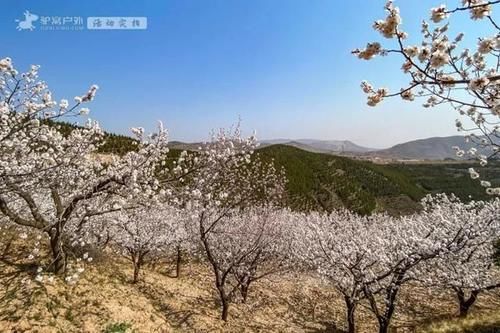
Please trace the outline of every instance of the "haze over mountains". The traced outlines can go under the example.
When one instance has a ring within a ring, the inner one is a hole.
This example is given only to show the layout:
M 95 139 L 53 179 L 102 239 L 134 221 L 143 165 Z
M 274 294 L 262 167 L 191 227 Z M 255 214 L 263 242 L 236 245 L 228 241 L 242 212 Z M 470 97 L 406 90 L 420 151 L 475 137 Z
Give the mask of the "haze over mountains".
M 309 139 L 289 140 L 285 139 L 265 140 L 261 142 L 262 146 L 267 146 L 275 144 L 282 144 L 296 147 L 308 151 L 335 154 L 340 154 L 351 155 L 370 158 L 403 159 L 428 160 L 436 160 L 453 159 L 457 158 L 453 147 L 457 146 L 467 150 L 475 145 L 471 143 L 466 143 L 464 137 L 457 135 L 458 136 L 437 137 L 415 140 L 399 144 L 386 149 L 376 149 L 361 146 L 347 140 L 319 140 Z M 490 152 L 479 149 L 479 153 L 488 154 L 492 152 Z
M 452 147 L 457 146 L 467 150 L 476 146 L 471 143 L 466 143 L 464 137 L 457 135 L 458 136 L 437 137 L 415 140 L 395 145 L 389 148 L 383 149 L 377 149 L 362 146 L 348 140 L 342 140 L 288 139 L 282 139 L 262 140 L 260 148 L 281 144 L 294 147 L 311 152 L 341 155 L 370 159 L 380 158 L 381 159 L 406 160 L 433 160 L 458 159 L 455 151 Z M 186 143 L 173 140 L 170 144 L 172 148 L 187 150 L 196 150 L 200 143 Z M 482 149 L 478 149 L 479 154 L 490 155 L 492 150 L 488 151 Z
M 462 149 L 467 150 L 476 146 L 472 143 L 466 143 L 463 136 L 450 136 L 448 137 L 435 137 L 424 139 L 416 140 L 396 145 L 390 148 L 373 152 L 368 155 L 373 156 L 389 158 L 407 159 L 430 160 L 457 159 L 456 152 L 452 147 L 457 146 Z M 492 152 L 488 152 L 483 149 L 478 149 L 478 153 L 487 155 Z
M 275 139 L 273 140 L 267 140 L 261 141 L 261 146 L 266 146 L 276 144 L 283 144 L 297 147 L 306 150 L 317 152 L 325 152 L 329 153 L 336 152 L 343 152 L 364 153 L 377 150 L 376 149 L 364 147 L 347 140 L 326 140 L 304 139 L 293 140 L 281 139 Z

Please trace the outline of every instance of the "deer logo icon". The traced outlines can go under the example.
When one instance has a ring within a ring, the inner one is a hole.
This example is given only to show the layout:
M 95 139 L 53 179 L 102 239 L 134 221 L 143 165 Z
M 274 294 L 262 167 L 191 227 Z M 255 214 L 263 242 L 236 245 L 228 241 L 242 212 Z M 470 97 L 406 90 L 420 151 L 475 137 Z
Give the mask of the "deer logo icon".
M 17 30 L 19 31 L 24 30 L 28 30 L 32 31 L 36 28 L 33 24 L 33 22 L 38 20 L 39 17 L 37 15 L 30 13 L 27 9 L 24 13 L 25 20 L 16 20 L 17 23 L 18 21 Z

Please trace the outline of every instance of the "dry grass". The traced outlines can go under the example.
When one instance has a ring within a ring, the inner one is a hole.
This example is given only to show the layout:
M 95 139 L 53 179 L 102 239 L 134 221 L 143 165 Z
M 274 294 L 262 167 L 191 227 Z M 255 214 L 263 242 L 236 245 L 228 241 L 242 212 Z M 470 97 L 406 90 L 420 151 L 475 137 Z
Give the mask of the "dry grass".
M 500 311 L 492 311 L 487 313 L 473 314 L 464 319 L 455 319 L 434 323 L 423 329 L 422 332 L 429 333 L 496 333 L 500 332 Z
M 71 286 L 60 280 L 56 280 L 51 284 L 39 284 L 33 280 L 36 267 L 4 257 L 0 264 L 0 332 L 106 332 L 117 332 L 128 327 L 127 332 L 334 332 L 344 332 L 344 307 L 342 299 L 336 292 L 310 276 L 278 276 L 256 284 L 250 292 L 248 303 L 231 306 L 229 323 L 219 321 L 219 310 L 210 272 L 206 266 L 198 263 L 191 263 L 185 267 L 180 279 L 169 277 L 173 267 L 146 268 L 140 282 L 134 285 L 130 283 L 132 274 L 130 264 L 108 253 L 99 261 L 89 266 L 78 283 Z M 455 305 L 453 295 L 436 291 L 429 293 L 423 288 L 411 287 L 404 290 L 393 325 L 397 332 L 500 332 L 493 330 L 487 330 L 500 322 L 500 298 L 493 294 L 481 296 L 479 303 L 473 310 L 471 320 L 444 322 L 455 315 Z M 357 319 L 359 332 L 376 332 L 376 323 L 364 303 L 358 310 Z M 23 278 L 29 278 L 30 283 L 22 283 Z

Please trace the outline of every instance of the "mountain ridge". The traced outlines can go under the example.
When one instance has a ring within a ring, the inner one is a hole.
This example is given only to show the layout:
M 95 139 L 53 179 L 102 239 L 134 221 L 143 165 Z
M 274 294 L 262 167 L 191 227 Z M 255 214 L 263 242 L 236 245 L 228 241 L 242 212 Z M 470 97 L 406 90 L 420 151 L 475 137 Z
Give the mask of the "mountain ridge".
M 348 140 L 323 140 L 305 139 L 291 140 L 285 139 L 265 140 L 261 141 L 263 148 L 271 145 L 280 144 L 291 146 L 312 152 L 342 155 L 356 158 L 402 160 L 446 160 L 450 159 L 457 160 L 463 160 L 466 158 L 460 158 L 456 156 L 456 152 L 453 147 L 460 147 L 461 149 L 468 150 L 476 145 L 470 142 L 466 142 L 465 137 L 460 135 L 438 137 L 440 136 L 412 140 L 397 144 L 385 149 L 377 149 L 364 147 L 356 144 Z M 478 154 L 489 155 L 494 152 L 487 148 L 478 148 Z
M 457 159 L 461 160 L 465 159 L 457 157 L 455 149 L 452 147 L 458 147 L 466 151 L 474 147 L 478 149 L 477 154 L 490 155 L 493 151 L 488 148 L 478 148 L 476 144 L 466 141 L 464 136 L 456 135 L 455 136 L 435 137 L 414 140 L 398 144 L 386 149 L 379 150 L 374 152 L 369 152 L 365 155 L 375 157 L 399 159 L 435 160 Z
M 374 151 L 378 149 L 365 147 L 357 144 L 349 140 L 330 140 L 308 139 L 273 139 L 271 140 L 263 140 L 259 142 L 264 146 L 267 146 L 275 144 L 281 144 L 293 146 L 306 150 L 309 150 L 315 152 L 331 153 L 333 152 L 340 153 L 344 152 L 363 153 Z

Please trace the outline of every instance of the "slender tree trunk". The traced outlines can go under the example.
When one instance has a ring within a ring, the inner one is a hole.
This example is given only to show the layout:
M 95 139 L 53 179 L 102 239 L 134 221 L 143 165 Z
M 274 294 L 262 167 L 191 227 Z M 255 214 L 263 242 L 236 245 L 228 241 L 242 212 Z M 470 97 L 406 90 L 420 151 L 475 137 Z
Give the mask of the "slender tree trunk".
M 244 303 L 246 303 L 248 295 L 249 285 L 250 287 L 250 283 L 249 281 L 242 284 L 241 285 L 240 290 L 243 302 Z
M 140 264 L 138 262 L 134 262 L 134 267 L 133 278 L 133 282 L 134 284 L 138 282 L 140 270 Z
M 365 287 L 364 293 L 368 300 L 369 300 L 370 306 L 377 319 L 379 328 L 379 333 L 387 333 L 388 331 L 390 320 L 390 316 L 387 316 L 388 311 L 387 310 L 382 314 L 380 314 L 379 309 L 377 305 L 377 303 L 373 294 L 369 292 L 369 290 Z M 386 306 L 390 306 L 394 307 L 394 304 L 390 304 Z M 386 298 L 385 301 L 387 302 L 390 300 Z
M 378 320 L 379 324 L 379 333 L 388 333 L 389 327 L 389 325 L 390 321 L 383 318 L 379 318 Z
M 378 317 L 379 325 L 379 333 L 387 333 L 389 329 L 390 323 L 396 307 L 396 299 L 406 272 L 406 269 L 398 273 L 393 280 L 393 285 L 387 290 L 387 294 L 385 300 L 386 305 L 386 309 L 383 315 Z
M 56 275 L 60 275 L 64 273 L 66 269 L 66 254 L 63 248 L 62 235 L 58 226 L 52 229 L 49 233 L 50 239 L 50 243 L 52 255 L 52 263 L 50 268 Z
M 180 277 L 180 273 L 182 261 L 182 257 L 181 248 L 179 244 L 177 247 L 176 265 L 176 273 L 175 277 L 178 278 Z
M 469 298 L 466 297 L 465 294 L 464 290 L 460 289 L 456 289 L 457 296 L 459 303 L 459 317 L 463 318 L 467 317 L 470 308 L 475 302 L 479 293 L 479 291 L 477 290 L 473 290 Z
M 230 302 L 225 298 L 221 298 L 222 306 L 222 311 L 221 318 L 223 321 L 227 321 L 228 319 L 229 310 Z
M 218 283 L 220 284 L 217 284 L 217 291 L 218 289 L 221 305 L 221 318 L 223 321 L 227 321 L 228 319 L 230 303 L 230 299 L 226 293 L 223 282 L 222 284 Z
M 348 333 L 355 333 L 356 329 L 355 328 L 355 313 L 356 305 L 348 296 L 344 296 L 345 301 L 346 305 L 346 311 L 348 327 Z
M 387 333 L 389 329 L 390 323 L 395 310 L 395 300 L 400 286 L 396 286 L 390 293 L 389 299 L 386 299 L 387 305 L 387 307 L 383 315 L 380 315 L 378 319 L 379 325 L 379 333 Z
M 207 258 L 211 265 L 215 276 L 215 284 L 217 289 L 219 293 L 222 309 L 221 318 L 224 322 L 228 320 L 229 308 L 231 299 L 226 294 L 224 287 L 225 287 L 227 272 L 225 274 L 221 274 L 219 268 L 220 268 L 219 264 L 216 260 L 212 254 L 210 245 L 206 236 L 206 233 L 202 221 L 200 221 L 200 228 L 201 240 L 203 244 Z
M 134 268 L 133 273 L 133 279 L 132 283 L 137 283 L 139 279 L 140 270 L 142 265 L 142 258 L 141 253 L 137 253 L 133 252 L 132 254 L 131 252 L 131 256 Z

